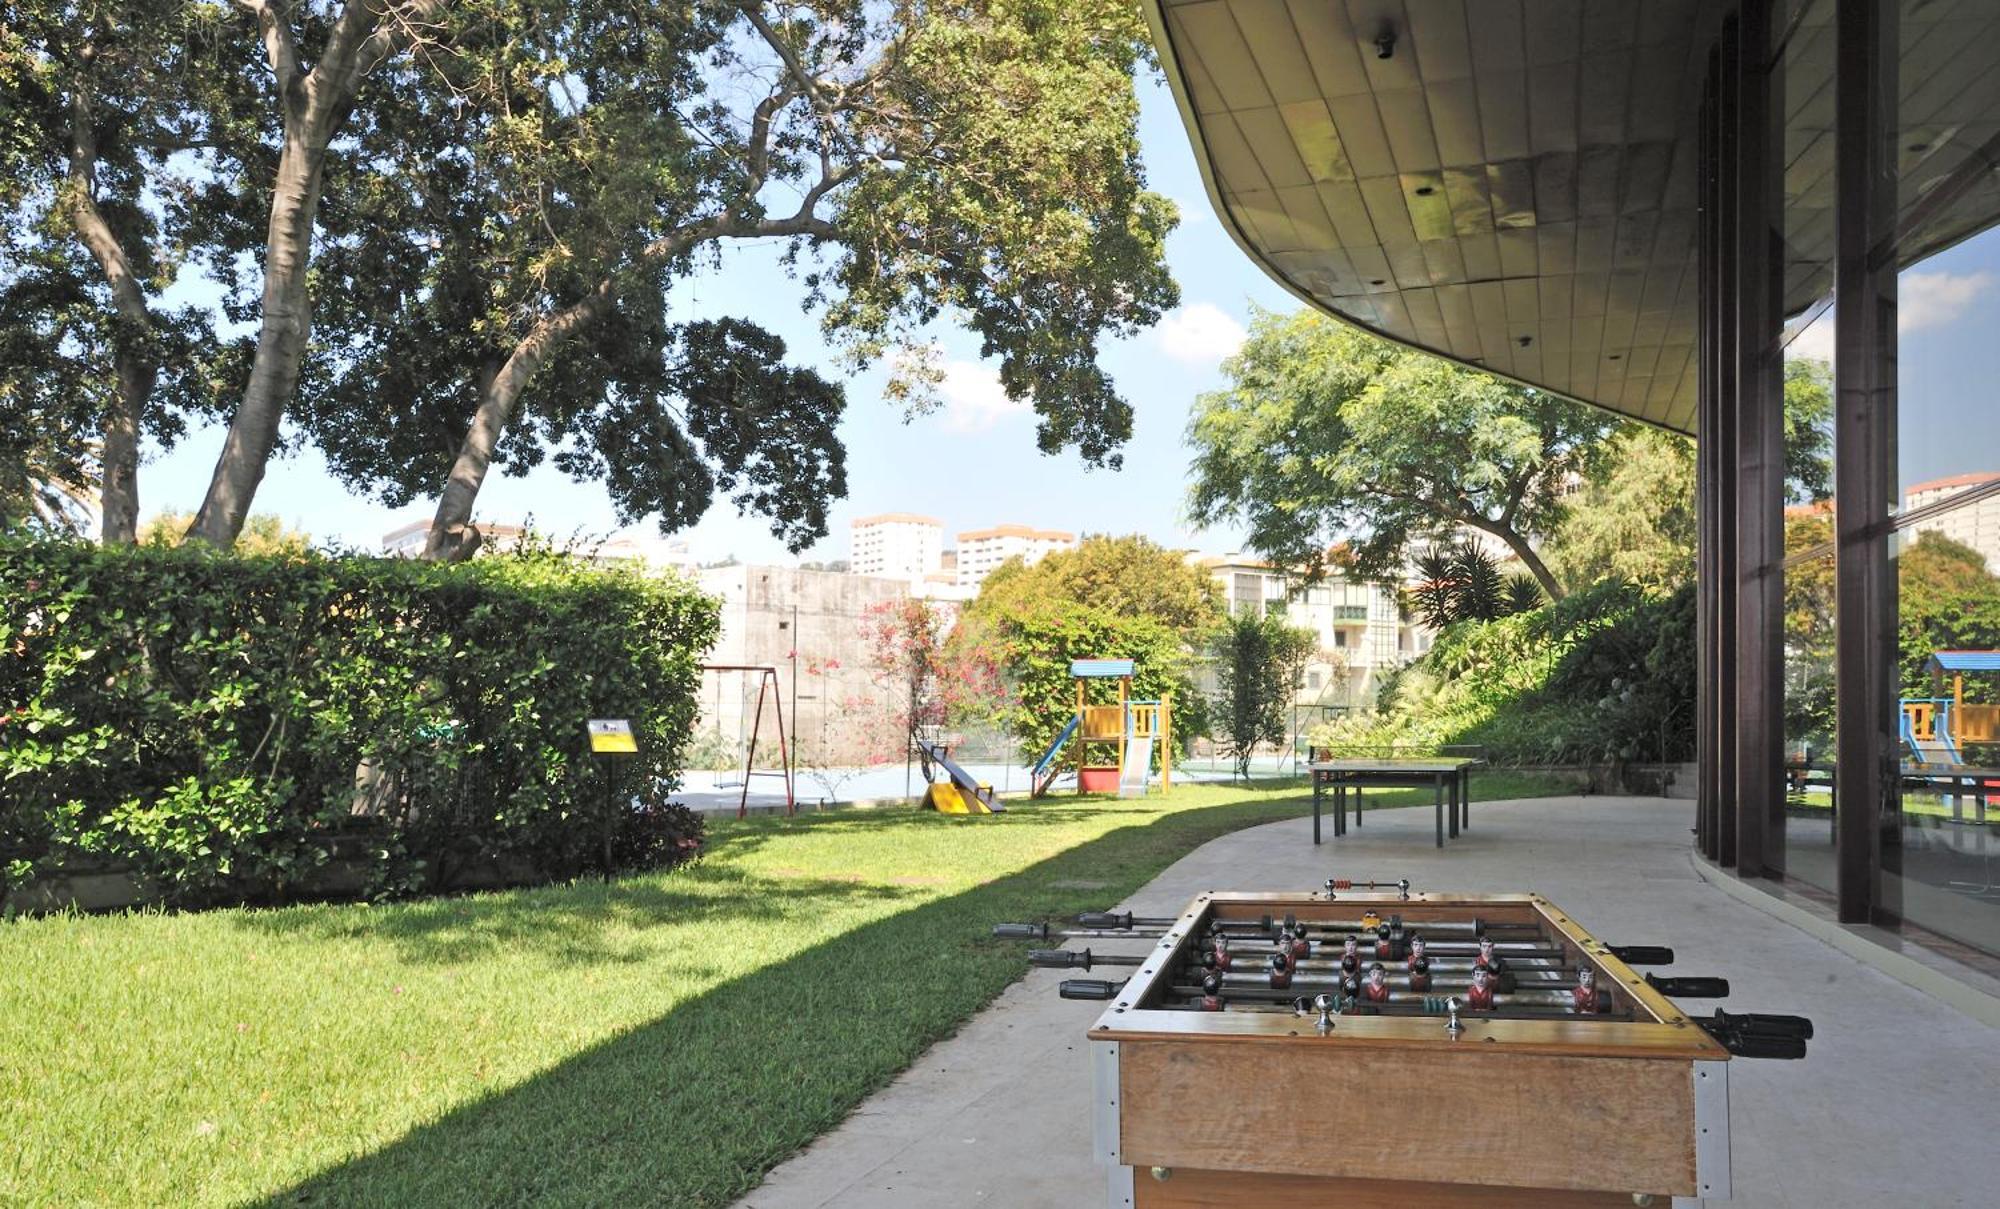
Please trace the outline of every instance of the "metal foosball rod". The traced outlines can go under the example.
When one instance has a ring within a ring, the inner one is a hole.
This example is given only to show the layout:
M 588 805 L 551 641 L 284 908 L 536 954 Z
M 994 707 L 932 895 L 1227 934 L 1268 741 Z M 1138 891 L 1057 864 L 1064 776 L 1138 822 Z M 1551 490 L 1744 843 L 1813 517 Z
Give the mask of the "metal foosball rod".
M 1289 1002 L 1301 992 L 1331 991 L 1339 988 L 1338 982 L 1320 979 L 1293 979 L 1288 987 L 1274 988 L 1252 976 L 1246 980 L 1232 980 L 1235 976 L 1219 981 L 1222 994 L 1255 1001 Z M 1496 994 L 1496 1001 L 1510 1005 L 1560 1008 L 1563 1015 L 1572 1015 L 1568 991 L 1559 992 L 1516 991 Z M 1172 988 L 1172 994 L 1199 994 L 1199 988 L 1178 981 Z M 1416 999 L 1435 997 L 1406 992 L 1407 996 Z M 1434 990 L 1444 992 L 1455 988 L 1434 985 Z M 1388 1004 L 1396 1004 L 1399 1000 L 1391 999 Z
M 1567 1020 L 1581 1019 L 1629 1022 L 1637 1018 L 1627 1010 L 1581 1016 L 1571 1009 L 1540 1005 L 1509 1003 L 1489 1009 L 1472 1009 L 1461 1004 L 1457 1014 L 1468 1019 Z M 1385 1003 L 1370 1003 L 1359 1006 L 1359 1014 L 1405 1018 L 1443 1018 L 1446 1010 L 1433 1003 L 1391 1000 Z M 1252 999 L 1231 993 L 1225 988 L 1223 1010 L 1268 1014 L 1301 1015 L 1291 999 Z M 1176 986 L 1164 1007 L 1180 1010 L 1202 1010 L 1203 989 Z

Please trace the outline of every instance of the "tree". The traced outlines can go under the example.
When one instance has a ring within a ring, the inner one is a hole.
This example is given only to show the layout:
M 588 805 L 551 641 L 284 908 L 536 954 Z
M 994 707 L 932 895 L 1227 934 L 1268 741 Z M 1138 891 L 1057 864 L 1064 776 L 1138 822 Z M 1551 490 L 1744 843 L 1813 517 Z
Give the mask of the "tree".
M 1536 546 L 1562 522 L 1566 486 L 1593 468 L 1616 421 L 1588 407 L 1410 351 L 1311 312 L 1284 315 L 1258 311 L 1243 349 L 1223 365 L 1231 386 L 1198 398 L 1187 434 L 1195 452 L 1190 512 L 1198 524 L 1245 523 L 1251 546 L 1276 561 L 1320 574 L 1332 542 L 1344 536 L 1355 573 L 1372 578 L 1398 578 L 1411 543 L 1470 528 L 1503 541 L 1553 600 L 1563 590 Z
M 290 527 L 279 517 L 266 513 L 253 513 L 247 518 L 234 549 L 242 553 L 255 555 L 305 552 L 314 546 L 310 533 Z M 163 511 L 151 518 L 138 532 L 137 541 L 145 545 L 178 546 L 185 540 L 192 517 L 188 512 Z
M 1074 550 L 1053 552 L 1032 565 L 1013 560 L 992 571 L 981 584 L 978 597 L 965 608 L 965 623 L 971 628 L 996 628 L 1011 616 L 1016 616 L 1050 601 L 1068 601 L 1126 616 L 1150 617 L 1191 641 L 1206 633 L 1221 617 L 1220 595 L 1212 576 L 1180 554 L 1136 535 L 1117 537 L 1088 534 Z
M 1044 453 L 1075 445 L 1089 464 L 1117 465 L 1132 411 L 1095 364 L 1098 339 L 1151 324 L 1176 296 L 1160 258 L 1173 207 L 1142 188 L 1131 74 L 1151 51 L 1137 10 L 1120 3 L 927 3 L 695 4 L 635 25 L 626 6 L 599 0 L 488 1 L 450 17 L 451 56 L 383 82 L 395 98 L 357 138 L 367 162 L 397 165 L 384 187 L 353 192 L 325 262 L 337 354 L 300 416 L 351 481 L 378 483 L 391 499 L 439 488 L 429 557 L 462 557 L 478 491 L 493 466 L 522 471 L 551 453 L 572 474 L 609 478 L 622 513 L 658 513 L 669 528 L 687 523 L 708 505 L 706 475 L 748 465 L 738 505 L 765 511 L 795 549 L 825 532 L 820 501 L 839 492 L 836 399 L 776 361 L 783 347 L 745 322 L 729 320 L 728 339 L 769 353 L 721 367 L 687 349 L 689 328 L 667 320 L 666 292 L 734 241 L 784 240 L 827 330 L 855 367 L 896 352 L 891 397 L 916 410 L 931 403 L 936 371 L 921 329 L 948 311 L 980 335 L 1010 397 L 1033 401 Z M 384 389 L 413 404 L 385 425 L 372 421 Z
M 904 750 L 923 750 L 918 743 L 931 740 L 946 723 L 965 714 L 991 710 L 1003 694 L 997 664 L 978 647 L 948 646 L 951 629 L 949 615 L 928 600 L 910 597 L 871 606 L 864 612 L 863 625 L 870 652 L 870 669 L 888 697 L 883 705 L 897 716 Z M 923 757 L 927 778 L 930 762 L 927 752 Z
M 1229 617 L 1217 631 L 1212 647 L 1217 683 L 1215 713 L 1224 747 L 1234 766 L 1234 775 L 1248 780 L 1251 757 L 1257 746 L 1286 741 L 1286 707 L 1291 701 L 1305 663 L 1316 645 L 1315 632 L 1287 625 L 1281 612 L 1256 616 L 1246 613 Z
M 146 435 L 169 446 L 181 432 L 186 411 L 207 409 L 213 394 L 210 370 L 220 351 L 210 317 L 198 306 L 169 307 L 162 301 L 194 239 L 190 161 L 206 138 L 189 117 L 188 96 L 213 93 L 216 27 L 224 18 L 216 7 L 147 0 L 122 4 L 51 2 L 10 5 L 0 31 L 0 80 L 12 104 L 8 147 L 0 150 L 0 209 L 6 219 L 0 241 L 0 326 L 6 346 L 0 362 L 0 398 L 34 415 L 44 450 L 68 444 L 67 462 L 91 465 L 104 542 L 130 544 L 137 536 L 139 447 Z
M 1693 579 L 1696 541 L 1694 443 L 1685 437 L 1643 425 L 1625 424 L 1613 435 L 1608 450 L 1581 486 L 1548 546 L 1560 577 L 1571 591 L 1614 576 L 1654 590 L 1672 590 Z M 1787 500 L 1796 505 L 1826 499 L 1831 491 L 1831 370 L 1823 360 L 1797 359 L 1787 361 L 1783 388 Z
M 262 52 L 262 112 L 245 111 L 240 91 L 207 116 L 238 177 L 230 180 L 225 167 L 210 183 L 212 192 L 244 192 L 266 204 L 255 307 L 237 300 L 242 318 L 256 317 L 256 339 L 220 456 L 190 530 L 190 537 L 228 547 L 241 532 L 300 378 L 310 338 L 312 299 L 310 284 L 314 232 L 335 140 L 350 131 L 364 87 L 381 69 L 422 41 L 437 41 L 449 5 L 443 0 L 297 0 L 234 0 L 244 35 Z M 235 258 L 210 245 L 211 270 L 241 285 Z M 221 225 L 244 222 L 244 213 L 222 206 L 213 217 Z

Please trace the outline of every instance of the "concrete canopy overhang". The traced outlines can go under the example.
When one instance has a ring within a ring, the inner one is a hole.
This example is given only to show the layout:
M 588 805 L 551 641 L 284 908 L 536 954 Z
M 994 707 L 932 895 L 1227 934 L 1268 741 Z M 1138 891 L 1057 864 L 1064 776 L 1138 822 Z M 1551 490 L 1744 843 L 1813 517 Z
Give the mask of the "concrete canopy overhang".
M 1302 301 L 1380 335 L 1484 370 L 1685 433 L 1695 425 L 1697 298 L 1696 160 L 1700 93 L 1707 49 L 1699 0 L 1614 0 L 1554 3 L 1501 0 L 1145 0 L 1157 46 L 1216 212 L 1246 254 Z
M 1216 214 L 1248 256 L 1307 304 L 1398 342 L 1686 434 L 1696 428 L 1699 251 L 1697 181 L 1701 103 L 1711 49 L 1729 5 L 1720 0 L 1141 0 Z M 1991 65 L 2000 36 L 2000 4 L 1966 0 L 1901 8 L 1894 134 L 1897 215 L 1891 243 L 1874 254 L 1904 268 L 2000 222 L 2000 75 Z M 1781 116 L 1782 314 L 1805 325 L 1829 305 L 1833 274 L 1833 36 L 1831 0 L 1775 0 L 1770 31 L 1772 99 Z

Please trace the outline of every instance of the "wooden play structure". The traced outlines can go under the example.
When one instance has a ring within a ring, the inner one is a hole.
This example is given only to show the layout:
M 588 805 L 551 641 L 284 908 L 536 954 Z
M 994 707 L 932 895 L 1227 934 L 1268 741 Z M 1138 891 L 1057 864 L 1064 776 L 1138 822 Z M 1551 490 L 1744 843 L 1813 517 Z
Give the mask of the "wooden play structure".
M 1947 650 L 1934 652 L 1927 664 L 1932 683 L 1931 697 L 1901 699 L 1901 732 L 1910 759 L 1917 764 L 1964 764 L 1964 745 L 2000 743 L 2000 704 L 1967 704 L 1964 699 L 1965 673 L 2000 673 L 2000 651 Z M 1944 696 L 1945 676 L 1951 676 L 1951 695 Z
M 1171 788 L 1171 699 L 1137 700 L 1132 697 L 1133 660 L 1107 659 L 1073 660 L 1070 672 L 1076 683 L 1075 709 L 1071 719 L 1031 769 L 1031 796 L 1045 796 L 1062 773 L 1074 769 L 1078 793 L 1114 793 L 1120 796 L 1141 796 L 1150 788 L 1154 749 L 1160 752 L 1159 784 L 1163 790 Z M 1117 702 L 1090 702 L 1091 682 L 1117 681 Z M 1063 761 L 1064 751 L 1073 750 L 1072 761 Z

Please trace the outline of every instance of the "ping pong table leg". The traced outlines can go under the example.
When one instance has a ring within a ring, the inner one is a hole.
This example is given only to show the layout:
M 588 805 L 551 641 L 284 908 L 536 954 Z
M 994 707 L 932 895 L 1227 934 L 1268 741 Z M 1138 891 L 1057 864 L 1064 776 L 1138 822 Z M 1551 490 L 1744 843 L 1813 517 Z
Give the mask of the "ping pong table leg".
M 1357 780 L 1353 786 L 1354 816 L 1355 823 L 1357 827 L 1361 825 L 1364 805 L 1363 782 Z
M 1312 773 L 1313 785 L 1312 797 L 1313 813 L 1313 843 L 1318 846 L 1321 842 L 1321 815 L 1323 784 L 1319 773 Z
M 1434 778 L 1434 790 L 1435 822 L 1436 826 L 1435 847 L 1442 849 L 1445 837 L 1444 818 L 1444 779 L 1441 775 Z M 1456 832 L 1455 819 L 1454 815 L 1453 834 Z
M 1438 790 L 1442 804 L 1447 812 L 1447 833 L 1450 838 L 1457 839 L 1459 832 L 1459 818 L 1455 774 L 1441 774 L 1438 778 Z

